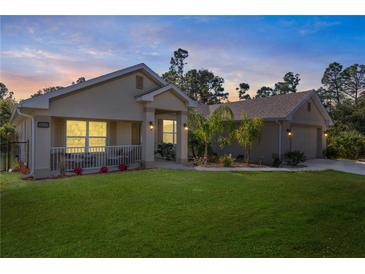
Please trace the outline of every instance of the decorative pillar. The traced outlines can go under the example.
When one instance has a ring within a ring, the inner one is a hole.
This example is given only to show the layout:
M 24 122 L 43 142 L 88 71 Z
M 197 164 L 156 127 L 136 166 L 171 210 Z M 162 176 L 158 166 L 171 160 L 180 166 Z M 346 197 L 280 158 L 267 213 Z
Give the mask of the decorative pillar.
M 50 163 L 51 136 L 51 120 L 49 116 L 35 116 L 35 138 L 34 143 L 35 151 L 31 153 L 35 153 L 35 159 L 34 168 L 34 178 L 45 178 L 51 176 Z
M 176 151 L 176 161 L 180 163 L 186 163 L 188 160 L 188 130 L 184 127 L 187 126 L 187 112 L 180 112 L 177 114 L 176 127 L 177 134 Z
M 145 161 L 146 167 L 150 166 L 153 161 L 154 161 L 155 139 L 155 132 L 157 128 L 157 126 L 155 123 L 155 109 L 146 107 L 144 111 L 144 120 L 142 124 L 141 136 L 142 142 L 142 154 L 143 152 L 142 159 Z

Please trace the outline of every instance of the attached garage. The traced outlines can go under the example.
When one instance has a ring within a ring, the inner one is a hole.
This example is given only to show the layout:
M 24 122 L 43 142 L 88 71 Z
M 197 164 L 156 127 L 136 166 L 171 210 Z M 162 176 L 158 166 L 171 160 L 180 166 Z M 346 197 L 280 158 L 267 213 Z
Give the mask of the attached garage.
M 315 91 L 308 91 L 304 92 L 300 92 L 241 101 L 224 104 L 232 110 L 234 121 L 239 125 L 242 120 L 242 113 L 246 113 L 248 117 L 258 117 L 262 119 L 264 123 L 261 133 L 261 138 L 253 144 L 250 158 L 255 162 L 272 164 L 274 158 L 284 159 L 286 153 L 297 150 L 303 152 L 307 159 L 319 158 L 322 157 L 322 152 L 326 147 L 326 140 L 325 133 L 329 126 L 334 124 L 332 120 L 321 103 L 319 98 Z M 235 157 L 247 153 L 235 142 L 222 148 L 213 142 L 212 148 L 215 153 L 222 155 L 230 153 Z M 199 105 L 199 111 L 204 115 L 209 115 L 222 105 L 217 105 Z
M 318 135 L 317 131 L 318 131 L 316 127 L 302 126 L 293 126 L 292 129 L 293 134 L 292 137 L 292 151 L 298 150 L 304 152 L 305 155 L 307 159 L 317 158 L 318 146 L 320 145 L 318 141 Z

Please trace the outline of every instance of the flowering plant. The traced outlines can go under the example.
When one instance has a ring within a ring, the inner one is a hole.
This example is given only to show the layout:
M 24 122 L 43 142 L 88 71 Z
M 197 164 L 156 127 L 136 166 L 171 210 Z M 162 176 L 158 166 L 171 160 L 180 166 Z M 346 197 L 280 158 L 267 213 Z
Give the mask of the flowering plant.
M 77 175 L 81 175 L 82 173 L 82 168 L 80 167 L 75 167 L 74 169 L 74 173 Z
M 123 163 L 121 163 L 118 167 L 120 171 L 124 171 L 127 170 L 127 165 Z
M 107 173 L 108 171 L 108 167 L 106 166 L 102 166 L 100 169 L 100 173 Z

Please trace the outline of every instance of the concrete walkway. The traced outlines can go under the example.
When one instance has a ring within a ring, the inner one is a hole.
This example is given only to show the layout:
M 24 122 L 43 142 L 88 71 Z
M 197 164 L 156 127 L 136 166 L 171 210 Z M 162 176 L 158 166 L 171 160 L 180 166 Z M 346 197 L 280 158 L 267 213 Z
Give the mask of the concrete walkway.
M 316 171 L 333 170 L 350 173 L 354 174 L 365 175 L 365 162 L 360 162 L 348 160 L 340 160 L 318 159 L 314 159 L 308 161 L 304 163 L 305 167 L 294 168 L 274 168 L 270 167 L 260 168 L 250 168 L 246 167 L 234 168 L 223 168 L 225 167 L 219 168 L 195 167 L 187 165 L 179 164 L 175 162 L 171 161 L 156 161 L 153 165 L 154 168 L 162 168 L 182 170 L 210 171 L 246 171 L 250 172 L 255 171 L 269 171 L 278 172 L 283 171 L 287 172 L 310 171 Z

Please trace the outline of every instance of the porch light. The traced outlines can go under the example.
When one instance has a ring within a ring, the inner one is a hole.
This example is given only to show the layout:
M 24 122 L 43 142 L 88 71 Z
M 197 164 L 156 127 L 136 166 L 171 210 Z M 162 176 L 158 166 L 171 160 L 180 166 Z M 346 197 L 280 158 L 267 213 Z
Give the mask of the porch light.
M 328 130 L 324 131 L 324 136 L 327 137 L 328 137 L 328 131 L 326 131 Z
M 185 122 L 183 125 L 185 130 L 187 131 L 188 130 L 188 126 Z
M 150 130 L 153 130 L 154 126 L 152 120 L 151 122 L 150 120 L 149 125 Z
M 293 135 L 291 129 L 287 129 L 287 133 L 290 138 L 292 135 Z

